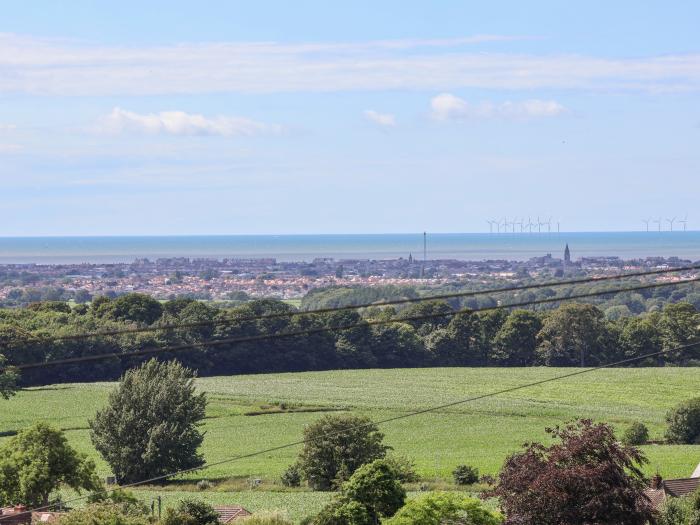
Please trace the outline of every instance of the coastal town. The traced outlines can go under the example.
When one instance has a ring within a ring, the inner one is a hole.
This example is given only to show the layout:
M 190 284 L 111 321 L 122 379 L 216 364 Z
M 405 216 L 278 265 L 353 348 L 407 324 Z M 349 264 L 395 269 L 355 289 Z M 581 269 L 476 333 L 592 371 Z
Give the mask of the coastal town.
M 89 302 L 93 296 L 116 296 L 133 292 L 145 293 L 162 300 L 182 297 L 215 301 L 242 301 L 252 298 L 300 299 L 313 289 L 335 286 L 374 286 L 385 285 L 435 287 L 447 284 L 478 282 L 482 284 L 531 277 L 560 277 L 564 275 L 606 275 L 617 272 L 681 267 L 691 265 L 692 261 L 675 257 L 651 257 L 627 260 L 613 256 L 572 259 L 568 244 L 561 258 L 549 254 L 524 261 L 494 260 L 475 261 L 451 259 L 417 260 L 410 254 L 404 258 L 378 260 L 318 258 L 308 262 L 286 262 L 270 258 L 248 259 L 178 258 L 137 259 L 130 263 L 96 264 L 0 264 L 0 301 L 9 306 L 42 300 L 71 300 L 78 303 Z

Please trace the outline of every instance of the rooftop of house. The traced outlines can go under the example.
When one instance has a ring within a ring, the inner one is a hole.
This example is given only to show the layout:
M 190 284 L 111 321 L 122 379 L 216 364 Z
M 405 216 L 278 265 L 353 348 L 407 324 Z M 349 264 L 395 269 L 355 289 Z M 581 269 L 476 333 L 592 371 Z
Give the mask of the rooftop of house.
M 679 497 L 689 495 L 700 489 L 700 463 L 693 473 L 690 478 L 684 478 L 664 480 L 658 475 L 652 478 L 651 486 L 645 490 L 645 494 L 649 499 L 654 507 L 657 508 L 669 497 Z
M 239 518 L 249 516 L 252 514 L 247 510 L 240 506 L 217 506 L 213 508 L 219 515 L 219 523 L 230 523 Z

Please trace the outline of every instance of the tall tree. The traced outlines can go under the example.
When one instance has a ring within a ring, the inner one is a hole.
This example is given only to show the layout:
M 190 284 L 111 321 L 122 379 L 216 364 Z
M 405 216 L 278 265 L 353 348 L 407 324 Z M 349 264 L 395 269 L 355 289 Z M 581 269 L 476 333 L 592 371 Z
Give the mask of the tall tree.
M 604 316 L 601 310 L 592 305 L 584 304 L 566 304 L 559 308 L 547 317 L 538 336 L 539 342 L 538 351 L 539 357 L 543 363 L 549 366 L 584 366 L 603 362 L 609 343 L 608 330 Z
M 299 465 L 310 486 L 317 490 L 327 490 L 331 488 L 337 488 L 355 472 L 362 465 L 384 457 L 389 447 L 383 445 L 383 435 L 372 421 L 365 417 L 346 415 L 326 415 L 304 429 L 304 445 L 299 457 Z
M 32 427 L 22 430 L 8 441 L 0 450 L 0 506 L 12 504 L 20 502 L 29 506 L 48 505 L 51 493 L 64 485 L 77 490 L 97 490 L 102 486 L 95 472 L 94 463 L 68 445 L 67 441 L 62 432 L 43 423 L 39 423 Z
M 537 335 L 541 329 L 542 322 L 536 313 L 525 310 L 515 310 L 508 317 L 494 337 L 491 359 L 495 364 L 510 366 L 531 366 L 536 359 Z
M 501 506 L 507 517 L 505 525 L 644 525 L 653 517 L 653 508 L 644 494 L 646 481 L 640 468 L 647 460 L 637 448 L 623 445 L 617 440 L 611 427 L 602 423 L 595 424 L 589 420 L 581 420 L 561 428 L 547 429 L 556 442 L 548 447 L 539 443 L 528 444 L 523 452 L 517 453 L 507 459 L 492 494 L 500 499 Z
M 110 393 L 107 407 L 99 411 L 90 423 L 92 441 L 95 447 L 109 464 L 119 483 L 129 483 L 164 475 L 177 470 L 197 467 L 204 463 L 203 456 L 197 452 L 203 440 L 199 427 L 205 414 L 206 399 L 204 393 L 196 394 L 193 378 L 195 373 L 175 361 L 163 363 L 153 359 L 136 369 L 128 371 L 122 378 L 118 387 Z

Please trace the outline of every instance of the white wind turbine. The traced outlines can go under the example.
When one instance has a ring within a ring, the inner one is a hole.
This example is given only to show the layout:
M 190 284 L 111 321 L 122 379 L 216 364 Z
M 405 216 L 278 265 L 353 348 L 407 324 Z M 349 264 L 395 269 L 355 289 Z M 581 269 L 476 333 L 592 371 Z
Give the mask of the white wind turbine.
M 651 219 L 642 219 L 642 222 L 645 223 L 646 227 L 646 231 L 649 232 L 649 224 L 651 221 Z
M 683 230 L 684 232 L 687 231 L 687 213 L 684 218 L 684 219 L 677 221 L 682 224 L 683 224 Z
M 661 232 L 661 227 L 662 221 L 660 217 L 657 219 L 655 219 L 652 221 L 658 225 L 658 231 Z
M 673 231 L 673 225 L 676 220 L 676 219 L 675 215 L 674 217 L 670 219 L 666 219 L 670 226 L 670 231 Z

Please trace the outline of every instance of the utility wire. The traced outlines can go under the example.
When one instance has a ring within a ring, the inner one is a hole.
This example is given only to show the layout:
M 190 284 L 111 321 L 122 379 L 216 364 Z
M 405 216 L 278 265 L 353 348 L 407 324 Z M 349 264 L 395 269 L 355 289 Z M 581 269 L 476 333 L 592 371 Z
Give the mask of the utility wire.
M 565 297 L 553 297 L 486 307 L 412 316 L 398 319 L 384 319 L 364 321 L 347 325 L 335 326 L 328 326 L 287 332 L 210 340 L 194 343 L 187 343 L 163 347 L 148 347 L 133 351 L 108 353 L 60 359 L 49 361 L 15 365 L 11 367 L 16 370 L 34 369 L 67 364 L 96 361 L 112 358 L 122 358 L 181 351 L 196 348 L 214 347 L 223 345 L 247 343 L 332 332 L 349 330 L 369 326 L 375 326 L 450 317 L 459 315 L 546 304 L 552 303 L 634 291 L 653 289 L 700 281 L 700 277 L 696 277 L 679 281 L 656 283 L 570 295 Z
M 330 437 L 348 432 L 412 417 L 445 409 L 460 405 L 537 386 L 605 369 L 612 368 L 663 355 L 673 352 L 681 352 L 700 345 L 700 341 L 621 360 L 611 363 L 568 373 L 537 381 L 490 392 L 467 398 L 402 414 L 329 433 L 323 434 L 321 439 Z M 234 456 L 200 466 L 176 471 L 137 482 L 130 483 L 116 488 L 95 492 L 91 495 L 81 496 L 62 502 L 62 504 L 72 503 L 84 500 L 94 496 L 107 494 L 119 490 L 127 489 L 168 479 L 172 477 L 242 460 L 305 444 L 306 439 L 296 441 L 245 454 Z M 52 504 L 25 511 L 24 514 L 48 509 L 56 505 Z M 4 519 L 0 515 L 0 522 Z M 13 517 L 21 514 L 17 513 Z
M 346 311 L 372 307 L 381 307 L 437 300 L 444 300 L 519 291 L 602 282 L 628 278 L 652 276 L 678 272 L 700 270 L 700 265 L 611 275 L 540 283 L 475 291 L 451 293 L 382 301 L 357 305 L 323 308 L 305 311 L 301 310 L 244 317 L 232 317 L 223 319 L 185 323 L 164 324 L 156 326 L 138 327 L 56 336 L 31 336 L 23 341 L 30 342 L 39 342 L 73 340 L 97 337 L 150 332 L 221 325 L 290 317 Z

